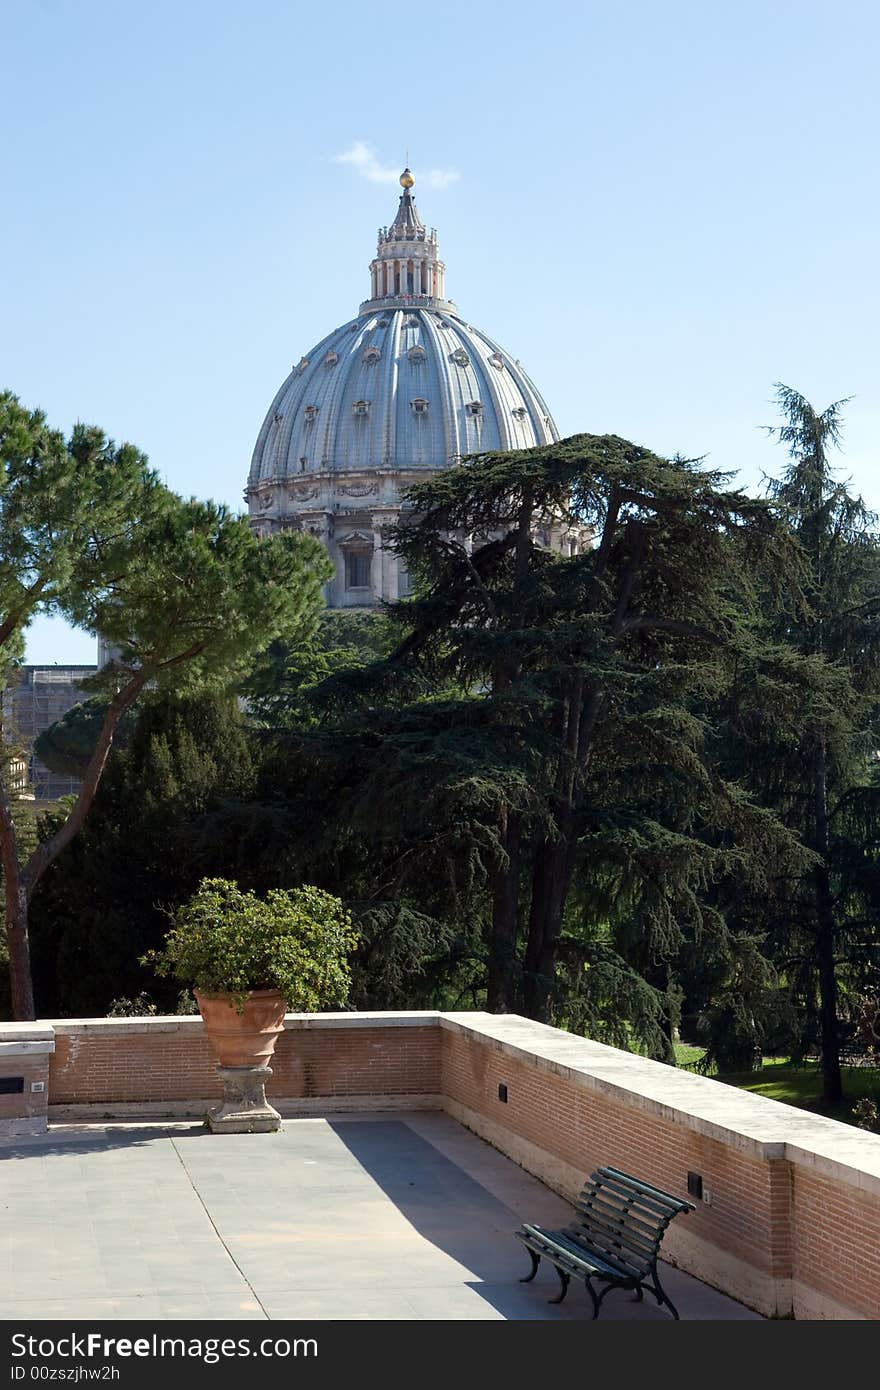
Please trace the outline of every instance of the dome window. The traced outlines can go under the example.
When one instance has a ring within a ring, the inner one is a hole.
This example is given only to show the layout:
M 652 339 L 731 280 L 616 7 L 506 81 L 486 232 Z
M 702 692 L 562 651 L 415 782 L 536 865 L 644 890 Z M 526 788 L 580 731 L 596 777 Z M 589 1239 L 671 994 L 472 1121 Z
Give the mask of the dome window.
M 366 400 L 359 400 L 353 403 L 353 412 L 356 417 L 368 417 L 370 409 L 370 401 Z
M 524 406 L 521 406 L 513 408 L 512 413 L 514 417 L 521 421 L 527 419 L 528 411 Z
M 377 321 L 377 326 L 380 328 L 385 328 L 389 326 L 389 318 L 382 318 Z
M 494 352 L 488 358 L 489 363 L 498 370 L 504 370 L 504 362 L 500 353 Z
M 426 350 L 420 345 L 415 345 L 409 349 L 407 354 L 409 361 L 414 364 L 418 364 L 423 363 L 426 359 Z
M 380 360 L 382 355 L 380 347 L 372 344 L 363 351 L 362 359 L 365 364 L 372 364 Z
M 304 416 L 306 424 L 313 424 L 317 416 L 318 411 L 318 407 L 314 405 L 307 405 L 304 409 Z
M 417 316 L 413 314 L 409 314 L 403 321 L 403 326 L 409 328 L 414 328 L 419 326 L 419 320 Z
M 300 472 L 305 472 L 307 468 L 307 463 L 308 461 L 306 456 L 301 456 L 299 460 Z
M 275 411 L 273 418 L 273 421 L 276 425 L 280 423 L 284 417 L 283 416 L 283 412 L 279 411 Z
M 344 554 L 345 574 L 345 586 L 347 590 L 371 588 L 371 576 L 373 549 L 371 537 L 356 530 L 340 541 L 340 548 Z
M 345 553 L 345 567 L 346 589 L 369 589 L 371 585 L 372 552 L 364 549 L 348 549 Z
M 478 401 L 473 401 L 466 404 L 466 412 L 469 417 L 482 418 L 484 408 L 482 402 Z
M 297 365 L 297 370 L 301 375 L 309 365 L 310 358 L 303 356 Z
M 413 413 L 417 415 L 422 415 L 427 413 L 429 408 L 429 402 L 423 398 L 415 398 L 410 403 Z
M 464 349 L 460 348 L 450 354 L 450 360 L 456 365 L 463 368 L 469 366 L 470 360 L 468 353 Z
M 337 365 L 339 359 L 338 354 L 332 349 L 326 353 L 324 360 L 324 365 L 328 367 Z

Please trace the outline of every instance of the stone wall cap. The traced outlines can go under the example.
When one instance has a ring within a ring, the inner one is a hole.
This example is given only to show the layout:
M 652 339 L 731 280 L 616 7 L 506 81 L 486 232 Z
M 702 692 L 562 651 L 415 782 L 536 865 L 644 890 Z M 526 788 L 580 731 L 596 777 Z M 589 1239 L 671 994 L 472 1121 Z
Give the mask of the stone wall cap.
M 67 1018 L 50 1020 L 57 1036 L 67 1036 L 87 1033 L 92 1034 L 104 1033 L 110 1036 L 130 1034 L 187 1031 L 199 1031 L 204 1027 L 200 1014 L 190 1015 L 152 1015 L 131 1017 L 83 1018 Z
M 50 1039 L 38 1039 L 34 1040 L 26 1039 L 14 1041 L 3 1040 L 0 1034 L 0 1062 L 5 1058 L 32 1055 L 48 1055 L 55 1052 L 55 1043 L 54 1036 Z
M 285 1029 L 360 1028 L 388 1027 L 392 1028 L 421 1027 L 439 1024 L 441 1016 L 438 1011 L 344 1011 L 313 1014 L 289 1013 L 285 1015 L 284 1024 Z
M 188 1015 L 150 1015 L 127 1017 L 57 1019 L 40 1025 L 46 1037 L 104 1033 L 112 1037 L 128 1035 L 180 1032 L 200 1032 L 204 1025 L 200 1014 Z M 437 1011 L 345 1011 L 310 1014 L 287 1013 L 284 1020 L 284 1029 L 397 1028 L 437 1025 L 441 1016 Z M 0 1030 L 6 1027 L 27 1025 L 0 1025 Z
M 36 1022 L 0 1022 L 0 1044 L 11 1044 L 21 1042 L 54 1042 L 55 1033 L 52 1024 L 44 1021 Z
M 786 1156 L 792 1164 L 880 1197 L 880 1136 L 851 1125 L 842 1125 L 834 1121 L 825 1121 L 846 1131 L 843 1135 L 818 1130 L 808 1143 L 791 1142 L 786 1145 Z
M 441 1027 L 479 1036 L 499 1050 L 571 1080 L 574 1084 L 605 1094 L 623 1104 L 640 1108 L 745 1152 L 756 1153 L 764 1159 L 789 1159 L 880 1194 L 880 1136 L 668 1065 L 610 1047 L 516 1015 L 492 1015 L 484 1013 L 442 1013 Z

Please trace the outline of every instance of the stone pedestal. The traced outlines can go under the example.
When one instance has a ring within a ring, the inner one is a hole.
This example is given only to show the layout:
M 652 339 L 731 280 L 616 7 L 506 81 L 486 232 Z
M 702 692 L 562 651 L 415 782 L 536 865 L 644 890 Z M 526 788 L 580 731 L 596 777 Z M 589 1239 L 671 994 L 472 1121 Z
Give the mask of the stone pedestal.
M 266 1099 L 264 1086 L 273 1073 L 269 1066 L 245 1067 L 224 1067 L 218 1065 L 217 1069 L 223 1088 L 223 1101 L 208 1113 L 206 1120 L 213 1133 L 243 1133 L 270 1132 L 278 1130 L 281 1124 L 281 1115 Z

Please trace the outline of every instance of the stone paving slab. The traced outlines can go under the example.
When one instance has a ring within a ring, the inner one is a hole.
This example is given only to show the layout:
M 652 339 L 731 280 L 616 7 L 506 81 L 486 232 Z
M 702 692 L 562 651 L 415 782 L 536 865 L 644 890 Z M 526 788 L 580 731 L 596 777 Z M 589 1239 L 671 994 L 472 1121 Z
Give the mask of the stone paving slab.
M 551 1269 L 526 1286 L 519 1282 L 529 1260 L 512 1233 L 523 1219 L 554 1225 L 570 1221 L 571 1209 L 559 1197 L 442 1113 L 372 1114 L 291 1119 L 275 1135 L 211 1135 L 198 1125 L 59 1126 L 41 1138 L 21 1139 L 0 1148 L 0 1318 L 413 1319 L 586 1320 L 591 1312 L 585 1291 L 573 1285 L 563 1305 L 547 1305 L 559 1286 Z M 752 1319 L 758 1315 L 677 1270 L 666 1267 L 663 1278 L 684 1319 Z M 603 1303 L 602 1319 L 650 1321 L 669 1317 L 667 1311 L 618 1291 Z

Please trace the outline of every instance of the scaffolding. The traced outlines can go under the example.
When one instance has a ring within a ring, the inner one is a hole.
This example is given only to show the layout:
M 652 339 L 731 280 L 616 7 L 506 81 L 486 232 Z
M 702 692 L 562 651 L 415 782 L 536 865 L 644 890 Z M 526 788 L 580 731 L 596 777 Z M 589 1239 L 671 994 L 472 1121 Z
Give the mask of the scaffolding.
M 64 796 L 77 794 L 81 784 L 80 779 L 51 772 L 34 754 L 33 747 L 37 737 L 55 723 L 75 705 L 89 698 L 89 692 L 82 689 L 82 683 L 98 669 L 95 665 L 47 666 L 26 665 L 17 669 L 18 682 L 7 687 L 2 696 L 3 739 L 8 744 L 15 745 L 27 760 L 28 781 L 37 801 L 54 801 Z

